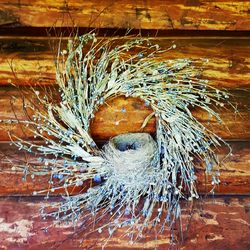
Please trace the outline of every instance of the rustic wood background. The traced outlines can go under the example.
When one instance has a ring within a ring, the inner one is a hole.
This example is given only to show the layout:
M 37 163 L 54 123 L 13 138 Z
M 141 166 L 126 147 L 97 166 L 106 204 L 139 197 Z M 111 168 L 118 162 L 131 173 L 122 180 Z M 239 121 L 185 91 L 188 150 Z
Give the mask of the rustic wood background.
M 53 87 L 55 79 L 54 57 L 60 36 L 63 42 L 76 26 L 80 34 L 95 27 L 99 35 L 108 38 L 117 34 L 125 34 L 126 29 L 133 29 L 132 33 L 148 36 L 156 43 L 165 48 L 174 42 L 177 46 L 175 50 L 163 55 L 164 58 L 206 58 L 210 60 L 204 67 L 203 76 L 218 88 L 227 88 L 234 97 L 238 112 L 228 108 L 220 111 L 225 124 L 217 124 L 215 120 L 209 121 L 207 115 L 199 110 L 194 110 L 195 115 L 206 125 L 211 126 L 213 130 L 230 143 L 234 152 L 221 171 L 221 185 L 217 188 L 215 196 L 206 198 L 193 204 L 183 203 L 184 211 L 183 219 L 184 241 L 173 246 L 173 249 L 217 249 L 242 250 L 250 248 L 250 118 L 250 1 L 204 0 L 156 0 L 152 1 L 140 0 L 94 0 L 90 1 L 76 0 L 0 0 L 0 172 L 0 249 L 93 249 L 100 249 L 107 235 L 89 232 L 78 233 L 69 225 L 59 225 L 49 228 L 48 232 L 42 230 L 53 222 L 42 220 L 39 215 L 39 209 L 45 197 L 32 197 L 32 191 L 46 188 L 48 176 L 22 181 L 22 174 L 10 171 L 10 160 L 28 162 L 37 160 L 32 156 L 19 151 L 9 144 L 9 131 L 29 140 L 34 139 L 30 133 L 24 133 L 23 128 L 14 121 L 26 119 L 23 110 L 23 95 L 29 97 L 33 94 L 29 86 L 37 87 L 42 90 Z M 102 142 L 119 133 L 139 131 L 143 120 L 151 112 L 141 101 L 130 98 L 119 98 L 110 101 L 99 110 L 92 123 L 91 132 L 96 140 Z M 153 234 L 132 246 L 123 238 L 121 229 L 108 245 L 106 249 L 154 249 L 156 245 L 161 249 L 167 249 L 169 245 L 168 231 L 159 236 L 156 243 Z M 201 166 L 197 166 L 199 192 L 205 193 L 211 189 Z M 154 120 L 151 120 L 145 129 L 146 132 L 154 133 L 155 127 Z M 223 147 L 218 155 L 223 158 L 228 152 Z M 14 120 L 6 125 L 2 120 Z M 57 196 L 51 198 L 51 202 L 56 202 Z M 120 112 L 123 108 L 127 110 L 126 114 Z

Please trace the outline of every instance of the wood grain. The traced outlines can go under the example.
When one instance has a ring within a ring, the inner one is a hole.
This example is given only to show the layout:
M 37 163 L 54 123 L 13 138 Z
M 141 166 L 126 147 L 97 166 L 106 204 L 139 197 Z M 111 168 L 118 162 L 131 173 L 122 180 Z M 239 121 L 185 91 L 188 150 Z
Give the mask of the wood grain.
M 227 0 L 223 1 L 217 0 L 210 1 L 206 0 L 181 0 L 177 1 L 165 0 L 143 1 L 121 0 L 116 1 L 108 0 L 99 1 L 95 0 L 91 1 L 71 0 L 43 0 L 45 1 L 38 0 L 34 1 L 28 0 L 17 1 L 11 0 L 0 0 L 0 26 L 12 26 L 53 27 L 73 27 L 116 28 L 157 29 L 162 29 L 209 30 L 249 30 L 250 25 L 249 10 L 250 5 L 248 1 L 243 0 L 235 2 Z
M 229 37 L 222 38 L 216 37 L 207 38 L 201 37 L 189 37 L 155 38 L 151 37 L 152 42 L 160 45 L 162 49 L 167 49 L 174 43 L 177 48 L 162 54 L 160 60 L 183 58 L 198 59 L 205 58 L 209 60 L 208 63 L 202 65 L 203 69 L 203 78 L 210 80 L 209 84 L 220 87 L 233 88 L 244 88 L 250 86 L 250 39 L 247 37 L 237 37 L 239 38 Z M 8 85 L 12 84 L 21 85 L 49 85 L 55 83 L 55 76 L 54 57 L 57 53 L 56 47 L 58 46 L 59 40 L 55 38 L 50 39 L 45 37 L 38 38 L 30 37 L 0 37 L 0 85 Z M 66 41 L 62 40 L 62 47 L 66 47 Z
M 90 233 L 90 228 L 80 231 L 79 228 L 74 229 L 69 225 L 62 224 L 50 227 L 46 233 L 43 229 L 52 225 L 52 220 L 42 220 L 39 215 L 39 208 L 44 203 L 44 199 L 18 198 L 2 198 L 0 201 L 0 219 L 1 223 L 0 230 L 0 248 L 12 250 L 17 249 L 22 250 L 55 249 L 89 249 L 96 250 L 101 248 L 108 236 L 107 229 L 100 234 L 96 232 Z M 172 246 L 174 250 L 180 249 L 189 250 L 196 249 L 197 245 L 201 249 L 208 249 L 233 250 L 238 249 L 245 250 L 249 249 L 249 240 L 250 234 L 249 229 L 250 217 L 249 210 L 250 198 L 238 198 L 224 197 L 226 198 L 206 199 L 201 202 L 196 200 L 191 213 L 191 203 L 182 203 L 183 210 L 182 217 L 184 240 L 182 245 L 178 241 Z M 168 249 L 170 240 L 168 231 L 164 231 L 162 234 L 158 235 L 158 241 L 154 239 L 155 234 L 151 233 L 140 241 L 130 245 L 128 239 L 122 236 L 126 229 L 125 227 L 116 232 L 105 249 L 111 250 L 118 249 L 154 249 L 157 244 L 159 250 Z M 192 218 L 189 217 L 192 212 Z M 53 199 L 49 202 L 53 203 Z
M 23 174 L 14 172 L 12 167 L 17 163 L 37 162 L 37 157 L 19 151 L 3 141 L 9 141 L 8 131 L 30 141 L 34 137 L 26 128 L 14 123 L 2 123 L 7 120 L 24 120 L 23 101 L 19 91 L 9 86 L 15 84 L 20 86 L 46 86 L 46 89 L 55 83 L 54 55 L 56 55 L 59 39 L 55 37 L 44 37 L 47 29 L 55 28 L 57 35 L 69 33 L 77 26 L 82 33 L 87 28 L 99 28 L 104 32 L 123 31 L 130 28 L 158 36 L 149 38 L 164 49 L 175 43 L 177 48 L 162 55 L 161 59 L 189 58 L 193 59 L 208 58 L 208 63 L 204 65 L 203 78 L 210 80 L 209 84 L 221 88 L 228 88 L 235 97 L 239 114 L 230 109 L 219 110 L 227 128 L 211 120 L 209 126 L 222 137 L 230 141 L 234 153 L 225 163 L 221 170 L 221 184 L 216 188 L 215 197 L 201 201 L 194 201 L 192 213 L 191 204 L 183 202 L 183 223 L 184 241 L 182 245 L 177 241 L 172 249 L 191 250 L 195 249 L 244 250 L 250 249 L 250 197 L 238 195 L 250 195 L 250 92 L 244 91 L 250 88 L 250 39 L 247 35 L 250 28 L 250 2 L 246 0 L 235 1 L 223 0 L 157 0 L 151 1 L 133 0 L 94 0 L 90 1 L 74 0 L 0 0 L 0 207 L 0 249 L 20 250 L 59 249 L 100 249 L 109 235 L 106 229 L 102 233 L 92 232 L 92 228 L 79 224 L 83 230 L 73 228 L 70 224 L 60 224 L 50 227 L 53 221 L 41 219 L 38 209 L 45 203 L 58 201 L 60 190 L 48 201 L 41 197 L 33 197 L 31 192 L 47 188 L 50 176 L 43 176 L 32 178 L 28 176 L 26 181 L 22 180 Z M 100 108 L 92 122 L 90 132 L 97 142 L 102 142 L 120 133 L 140 131 L 141 124 L 151 111 L 138 99 L 120 97 L 109 101 Z M 170 245 L 169 232 L 165 230 L 155 242 L 155 233 L 152 232 L 139 242 L 131 246 L 126 238 L 122 237 L 126 229 L 120 229 L 114 236 L 105 249 L 154 249 L 157 244 L 159 250 L 168 249 Z M 198 187 L 199 193 L 206 193 L 211 189 L 209 176 L 205 176 L 203 167 L 197 164 Z M 192 110 L 197 118 L 206 125 L 209 121 L 207 115 L 199 110 Z M 155 130 L 155 122 L 153 118 L 144 130 L 153 134 Z M 219 153 L 220 158 L 226 155 L 227 150 L 224 146 Z M 70 192 L 82 192 L 84 187 L 74 188 Z M 31 96 L 29 87 L 25 91 L 25 96 Z M 66 47 L 66 36 L 62 40 L 62 47 Z M 238 194 L 236 196 L 219 196 L 223 194 Z M 48 233 L 43 229 L 49 227 Z M 196 33 L 196 38 L 190 35 Z M 126 109 L 126 114 L 120 111 Z M 162 33 L 166 37 L 159 37 Z M 24 37 L 22 31 L 28 36 Z M 170 38 L 165 34 L 171 34 Z
M 141 132 L 141 126 L 145 118 L 153 111 L 145 106 L 144 102 L 138 99 L 121 97 L 109 101 L 99 109 L 95 116 L 91 125 L 90 131 L 93 137 L 93 138 L 106 140 L 121 133 L 134 132 Z M 250 138 L 250 126 L 248 117 L 250 112 L 249 107 L 249 98 L 250 92 L 242 92 L 240 93 L 235 93 L 235 101 L 237 104 L 239 115 L 235 114 L 235 112 L 232 108 L 226 109 L 219 109 L 218 112 L 223 120 L 224 124 L 220 124 L 215 120 L 208 117 L 207 113 L 198 109 L 194 109 L 193 113 L 196 118 L 206 126 L 212 129 L 217 134 L 225 139 L 246 139 Z M 154 134 L 155 130 L 155 118 L 152 118 L 143 131 Z M 126 112 L 122 112 L 125 108 Z
M 0 195 L 31 195 L 34 191 L 47 190 L 50 176 L 47 175 L 33 178 L 29 175 L 26 181 L 22 180 L 23 174 L 12 170 L 10 169 L 17 164 L 31 164 L 37 163 L 36 156 L 28 154 L 22 151 L 20 151 L 14 146 L 10 146 L 6 143 L 0 143 L 0 150 Z M 221 174 L 220 178 L 221 182 L 215 189 L 215 194 L 250 194 L 250 142 L 231 142 L 233 155 L 229 157 L 221 168 Z M 198 181 L 197 185 L 199 193 L 208 193 L 212 189 L 211 182 L 211 176 L 206 176 L 204 172 L 204 167 L 197 165 L 197 173 Z M 228 153 L 228 147 L 223 147 L 219 153 L 219 156 L 222 160 Z M 87 185 L 87 184 L 80 188 L 72 188 L 72 192 L 78 192 Z M 58 193 L 65 191 L 63 190 L 59 190 Z
M 139 99 L 122 97 L 118 97 L 108 101 L 100 107 L 91 123 L 90 132 L 93 138 L 97 140 L 106 140 L 120 133 L 133 132 L 140 132 L 144 119 L 153 111 L 148 107 L 146 107 L 144 102 Z M 228 107 L 217 109 L 224 123 L 225 124 L 220 124 L 214 119 L 209 117 L 204 111 L 196 109 L 192 111 L 195 117 L 206 126 L 225 139 L 237 139 L 250 139 L 250 122 L 249 117 L 250 97 L 250 91 L 232 91 L 231 94 L 233 95 L 232 100 L 237 108 L 237 114 L 232 107 Z M 21 121 L 28 120 L 23 108 L 23 98 L 20 91 L 13 88 L 1 88 L 0 90 L 0 141 L 6 141 L 10 140 L 8 133 L 27 139 L 34 139 L 32 133 L 28 131 L 26 127 L 15 123 L 9 123 L 8 120 Z M 143 131 L 154 134 L 155 130 L 155 120 L 153 117 L 149 122 Z M 34 95 L 32 91 L 23 89 L 24 97 L 29 98 Z M 54 89 L 55 95 L 58 91 Z M 41 90 L 41 97 L 43 92 Z

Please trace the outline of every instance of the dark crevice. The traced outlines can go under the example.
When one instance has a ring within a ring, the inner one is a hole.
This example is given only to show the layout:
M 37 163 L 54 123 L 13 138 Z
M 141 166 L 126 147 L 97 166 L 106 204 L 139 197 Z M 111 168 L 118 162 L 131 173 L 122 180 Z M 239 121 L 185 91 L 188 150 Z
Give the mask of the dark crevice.
M 113 36 L 117 35 L 122 36 L 129 34 L 130 35 L 136 35 L 140 34 L 143 36 L 158 37 L 167 36 L 171 37 L 171 36 L 175 37 L 177 36 L 206 37 L 216 36 L 221 37 L 250 37 L 250 30 L 245 31 L 223 30 L 174 30 L 176 29 L 168 30 L 161 30 L 145 29 L 141 30 L 137 29 L 134 29 L 128 32 L 128 29 L 102 28 L 95 30 L 98 36 Z M 77 33 L 80 35 L 95 29 L 89 28 L 79 27 L 81 28 L 63 27 L 50 28 L 42 27 L 22 27 L 0 26 L 0 36 L 68 36 Z

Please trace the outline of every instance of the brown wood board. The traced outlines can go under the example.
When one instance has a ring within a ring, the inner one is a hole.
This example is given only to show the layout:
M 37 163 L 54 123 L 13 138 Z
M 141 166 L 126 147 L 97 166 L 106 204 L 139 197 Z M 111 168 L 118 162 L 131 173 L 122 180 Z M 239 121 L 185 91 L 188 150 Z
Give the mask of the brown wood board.
M 177 1 L 165 0 L 143 1 L 121 0 L 116 1 L 108 0 L 99 1 L 95 0 L 91 1 L 71 0 L 66 1 L 62 0 L 38 0 L 34 1 L 28 0 L 17 1 L 11 0 L 0 0 L 0 26 L 8 26 L 57 27 L 70 27 L 74 26 L 79 27 L 112 28 L 160 29 L 205 30 L 249 30 L 250 25 L 249 10 L 250 5 L 248 1 L 227 1 L 215 0 L 211 1 L 205 0 L 181 0 Z
M 155 38 L 151 37 L 152 43 L 159 44 L 162 49 L 166 49 L 175 44 L 176 48 L 162 54 L 157 60 L 163 60 L 183 58 L 188 58 L 196 60 L 208 59 L 208 63 L 203 63 L 203 78 L 210 80 L 209 84 L 219 87 L 234 88 L 245 88 L 250 86 L 250 39 L 246 37 L 224 37 L 226 38 L 214 37 L 209 38 L 201 37 L 189 37 Z M 57 48 L 59 43 L 59 39 L 42 37 L 38 38 L 30 37 L 0 37 L 0 85 L 8 85 L 12 84 L 21 85 L 50 85 L 55 83 L 55 71 L 54 60 L 57 53 Z M 66 41 L 62 40 L 62 48 L 66 47 Z M 117 44 L 123 40 L 118 40 Z
M 109 34 L 105 39 L 111 39 L 113 35 L 123 32 L 129 28 L 135 29 L 134 33 L 140 31 L 164 49 L 176 43 L 176 48 L 161 55 L 157 60 L 182 58 L 201 59 L 209 59 L 203 66 L 203 78 L 208 79 L 210 85 L 220 88 L 227 88 L 234 96 L 233 101 L 238 109 L 238 114 L 232 109 L 223 109 L 219 111 L 226 126 L 220 125 L 214 120 L 209 121 L 207 114 L 197 109 L 192 111 L 200 121 L 229 142 L 234 154 L 227 159 L 221 169 L 220 184 L 215 191 L 215 198 L 195 201 L 191 220 L 189 225 L 191 203 L 182 201 L 184 241 L 182 245 L 178 242 L 172 246 L 173 250 L 181 249 L 188 250 L 195 249 L 246 250 L 250 249 L 250 218 L 249 214 L 250 208 L 250 162 L 250 91 L 250 39 L 248 35 L 250 28 L 250 1 L 206 0 L 182 0 L 174 1 L 166 0 L 144 1 L 120 0 L 116 1 L 108 0 L 98 1 L 66 0 L 29 0 L 15 1 L 0 0 L 0 249 L 20 250 L 33 249 L 100 249 L 109 235 L 106 229 L 100 234 L 96 232 L 90 233 L 91 227 L 78 234 L 72 235 L 75 231 L 71 225 L 62 224 L 49 228 L 47 233 L 42 229 L 52 224 L 52 220 L 43 220 L 38 213 L 42 204 L 57 201 L 62 190 L 54 193 L 48 202 L 42 196 L 32 196 L 32 192 L 48 188 L 49 175 L 32 178 L 29 174 L 26 181 L 22 180 L 23 174 L 15 172 L 12 167 L 17 163 L 36 162 L 38 156 L 30 155 L 18 150 L 15 146 L 10 146 L 8 132 L 33 141 L 33 135 L 26 128 L 14 123 L 5 124 L 1 121 L 15 119 L 24 120 L 23 101 L 19 91 L 9 85 L 27 86 L 26 95 L 31 96 L 30 86 L 55 86 L 55 70 L 54 61 L 59 41 L 58 37 L 44 37 L 47 31 L 52 34 L 67 34 L 73 31 L 72 26 L 79 27 L 79 33 L 92 28 L 100 29 L 99 34 Z M 118 134 L 128 132 L 139 132 L 144 119 L 153 111 L 138 99 L 119 97 L 104 104 L 96 114 L 91 124 L 90 133 L 97 142 L 103 142 Z M 170 241 L 169 232 L 164 231 L 155 242 L 155 232 L 152 232 L 139 242 L 130 246 L 128 238 L 122 238 L 125 229 L 120 229 L 114 236 L 105 249 L 154 249 L 157 244 L 159 250 L 168 249 Z M 198 178 L 197 185 L 199 193 L 205 194 L 211 190 L 211 177 L 205 175 L 203 166 L 197 165 L 196 170 Z M 155 120 L 151 119 L 144 132 L 155 133 Z M 85 191 L 84 186 L 70 189 L 71 194 Z M 227 147 L 222 147 L 218 154 L 220 158 L 227 154 Z M 62 48 L 66 47 L 67 37 L 62 37 Z M 220 196 L 223 194 L 236 194 L 237 196 Z
M 0 195 L 32 195 L 33 191 L 48 190 L 48 182 L 51 176 L 47 175 L 43 176 L 36 176 L 33 180 L 30 174 L 25 182 L 22 178 L 24 174 L 10 169 L 18 164 L 22 164 L 26 165 L 38 162 L 36 156 L 28 154 L 23 151 L 19 151 L 15 146 L 11 146 L 6 143 L 0 143 L 0 157 Z M 220 178 L 221 182 L 215 189 L 215 195 L 220 194 L 250 194 L 250 142 L 231 142 L 232 152 L 234 154 L 226 159 L 220 170 L 221 174 Z M 196 172 L 197 172 L 198 181 L 197 186 L 199 193 L 208 193 L 212 189 L 211 182 L 211 176 L 205 174 L 204 169 L 201 165 L 197 164 Z M 222 160 L 228 153 L 228 149 L 225 145 L 219 153 L 219 156 Z M 71 189 L 72 193 L 80 192 L 87 184 L 80 188 L 76 187 Z M 64 192 L 63 188 L 56 193 Z
M 94 232 L 90 233 L 92 228 L 88 228 L 79 232 L 79 228 L 74 231 L 70 224 L 68 225 L 63 224 L 50 227 L 46 233 L 43 229 L 52 225 L 52 220 L 43 220 L 39 214 L 39 208 L 46 202 L 41 198 L 35 200 L 31 198 L 0 198 L 0 219 L 1 223 L 0 232 L 0 246 L 2 249 L 19 250 L 28 249 L 32 250 L 45 249 L 100 249 L 108 237 L 108 233 L 106 229 L 101 233 Z M 249 229 L 250 217 L 249 210 L 250 198 L 244 197 L 239 198 L 225 197 L 226 198 L 206 199 L 203 201 L 195 201 L 191 211 L 191 203 L 182 203 L 183 211 L 183 229 L 184 241 L 182 245 L 178 241 L 173 247 L 174 250 L 181 249 L 189 250 L 198 248 L 201 249 L 208 249 L 233 250 L 238 249 L 245 250 L 249 249 L 249 241 L 250 233 Z M 111 250 L 116 249 L 153 249 L 157 245 L 159 250 L 168 249 L 170 240 L 168 230 L 158 235 L 158 241 L 155 240 L 155 233 L 151 233 L 141 240 L 133 245 L 129 245 L 129 239 L 121 236 L 125 233 L 126 228 L 122 228 L 115 233 L 105 249 Z M 53 204 L 53 198 L 50 202 Z M 190 213 L 192 215 L 190 221 Z M 73 232 L 76 235 L 72 236 Z
M 145 119 L 152 111 L 149 107 L 146 107 L 144 102 L 139 99 L 131 98 L 127 98 L 122 96 L 108 101 L 100 107 L 91 123 L 90 132 L 94 139 L 99 140 L 106 140 L 120 133 L 144 131 L 153 134 L 155 133 L 155 118 L 151 119 L 143 130 L 140 129 Z M 194 116 L 206 126 L 225 139 L 236 140 L 243 139 L 245 140 L 250 138 L 249 109 L 250 98 L 249 97 L 250 91 L 231 91 L 232 96 L 231 100 L 237 109 L 237 112 L 231 107 L 218 108 L 217 110 L 221 117 L 224 123 L 220 125 L 214 118 L 210 118 L 206 112 L 196 108 L 192 110 Z M 9 120 L 20 121 L 28 120 L 23 108 L 23 97 L 21 93 L 24 93 L 26 100 L 32 96 L 34 92 L 30 89 L 19 91 L 21 90 L 5 87 L 0 89 L 0 141 L 6 141 L 10 140 L 8 132 L 9 133 L 25 139 L 32 140 L 34 134 L 27 129 L 24 125 L 8 122 Z M 58 90 L 54 89 L 54 93 L 56 94 Z M 41 96 L 43 96 L 43 92 L 41 90 Z M 37 102 L 35 98 L 33 102 Z M 33 112 L 29 112 L 31 116 Z

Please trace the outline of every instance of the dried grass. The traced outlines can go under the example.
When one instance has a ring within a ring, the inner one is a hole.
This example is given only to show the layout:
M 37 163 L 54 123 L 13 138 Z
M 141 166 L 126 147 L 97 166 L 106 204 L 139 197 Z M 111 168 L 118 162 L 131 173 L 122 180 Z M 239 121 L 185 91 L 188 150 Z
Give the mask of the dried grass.
M 158 45 L 152 44 L 150 40 L 139 37 L 127 38 L 124 43 L 117 45 L 116 38 L 108 40 L 97 40 L 94 33 L 90 33 L 69 42 L 67 50 L 59 51 L 58 55 L 56 81 L 59 87 L 61 98 L 59 104 L 55 104 L 41 97 L 37 94 L 37 98 L 44 108 L 36 111 L 33 121 L 26 121 L 30 129 L 36 136 L 44 141 L 45 145 L 37 145 L 33 142 L 27 142 L 14 137 L 13 143 L 21 149 L 42 154 L 40 168 L 24 166 L 26 173 L 39 174 L 51 174 L 48 194 L 63 186 L 65 191 L 64 200 L 53 207 L 53 212 L 46 214 L 46 209 L 41 211 L 43 216 L 52 216 L 61 221 L 71 221 L 75 223 L 88 214 L 92 215 L 95 228 L 99 232 L 107 228 L 111 237 L 116 228 L 127 226 L 127 233 L 132 243 L 140 238 L 147 227 L 160 225 L 161 230 L 168 226 L 172 228 L 173 224 L 181 216 L 180 199 L 192 200 L 199 197 L 196 188 L 195 159 L 205 163 L 207 173 L 213 175 L 213 185 L 217 185 L 219 181 L 218 176 L 219 162 L 216 155 L 216 148 L 225 142 L 202 124 L 193 116 L 191 110 L 196 107 L 204 110 L 212 117 L 222 122 L 216 110 L 223 107 L 224 103 L 228 101 L 228 94 L 209 85 L 207 81 L 199 78 L 200 68 L 195 68 L 200 62 L 188 59 L 168 60 L 161 60 L 160 56 L 163 52 Z M 112 144 L 108 144 L 104 149 L 98 148 L 89 132 L 90 122 L 98 108 L 108 99 L 120 95 L 141 98 L 148 105 L 152 107 L 153 112 L 142 125 L 144 127 L 153 115 L 156 119 L 156 133 L 155 137 L 156 153 L 149 161 L 143 161 L 131 171 L 120 173 L 114 164 L 119 158 L 116 151 L 112 150 Z M 68 189 L 73 186 L 81 186 L 87 180 L 94 181 L 97 185 L 90 187 L 86 193 L 70 195 Z M 97 222 L 107 215 L 111 217 L 109 223 L 104 225 Z M 174 44 L 168 50 L 176 49 Z M 45 192 L 39 190 L 33 194 Z M 84 52 L 85 45 L 89 49 Z M 136 169 L 142 171 L 137 174 Z

